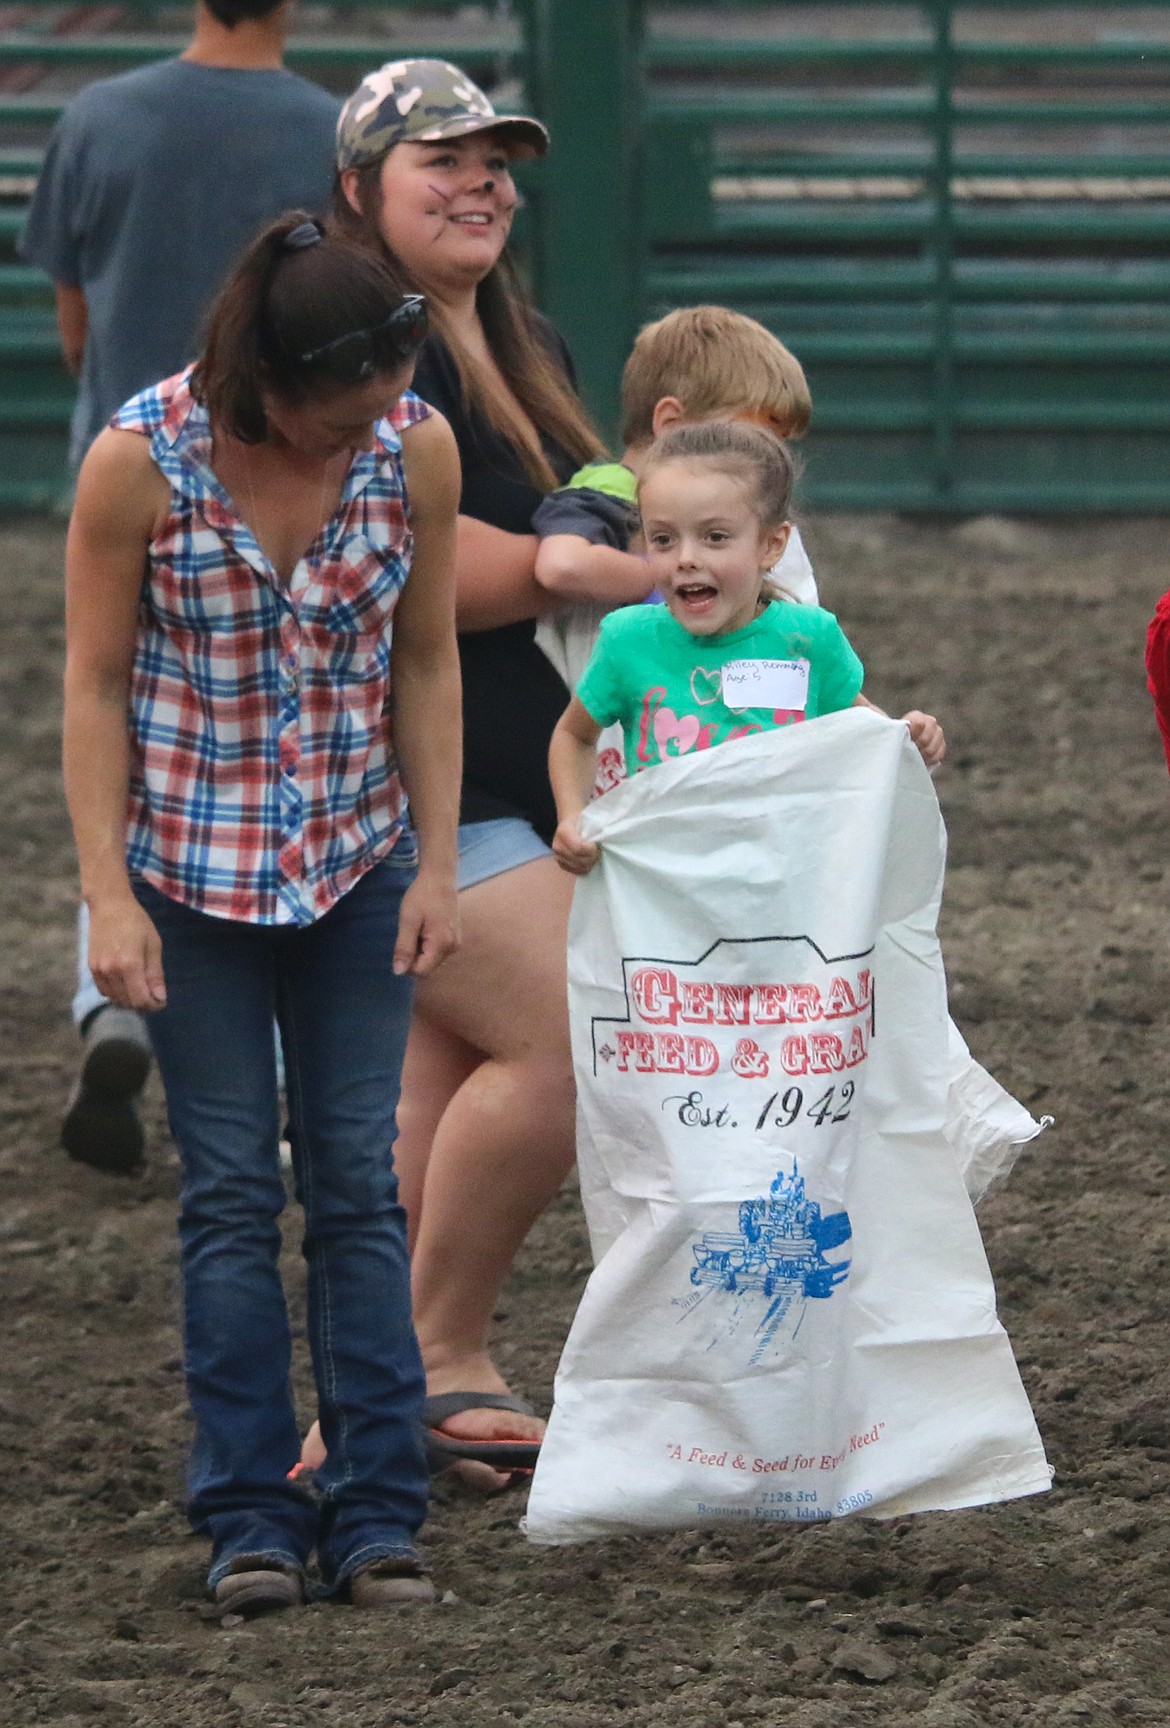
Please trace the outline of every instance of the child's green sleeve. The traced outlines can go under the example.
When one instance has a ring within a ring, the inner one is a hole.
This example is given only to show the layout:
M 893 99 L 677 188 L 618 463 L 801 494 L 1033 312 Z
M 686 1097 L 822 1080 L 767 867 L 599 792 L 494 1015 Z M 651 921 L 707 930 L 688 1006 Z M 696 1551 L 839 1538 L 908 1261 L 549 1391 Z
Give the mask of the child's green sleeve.
M 602 621 L 600 634 L 589 661 L 577 686 L 576 695 L 598 726 L 605 727 L 621 719 L 625 705 L 623 697 L 624 680 L 621 674 L 621 656 L 611 628 L 612 620 L 608 617 Z
M 835 616 L 826 612 L 823 616 L 823 637 L 819 657 L 821 661 L 817 707 L 820 714 L 837 712 L 851 707 L 862 690 L 864 679 L 864 666 L 841 628 Z

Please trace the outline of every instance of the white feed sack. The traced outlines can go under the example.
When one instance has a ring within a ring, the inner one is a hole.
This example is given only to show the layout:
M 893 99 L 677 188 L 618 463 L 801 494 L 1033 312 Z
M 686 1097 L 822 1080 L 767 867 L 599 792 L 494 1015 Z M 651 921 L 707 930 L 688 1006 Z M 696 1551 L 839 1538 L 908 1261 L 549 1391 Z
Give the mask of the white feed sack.
M 683 757 L 623 784 L 589 809 L 585 831 L 602 843 L 602 863 L 576 888 L 569 957 L 581 1185 L 596 1263 L 561 1359 L 549 1431 L 532 1486 L 525 1529 L 537 1543 L 569 1542 L 621 1532 L 965 1507 L 1046 1490 L 1051 1475 L 996 1304 L 970 1196 L 1002 1174 L 1039 1125 L 974 1063 L 950 1021 L 936 929 L 946 842 L 932 783 L 903 726 L 860 709 Z

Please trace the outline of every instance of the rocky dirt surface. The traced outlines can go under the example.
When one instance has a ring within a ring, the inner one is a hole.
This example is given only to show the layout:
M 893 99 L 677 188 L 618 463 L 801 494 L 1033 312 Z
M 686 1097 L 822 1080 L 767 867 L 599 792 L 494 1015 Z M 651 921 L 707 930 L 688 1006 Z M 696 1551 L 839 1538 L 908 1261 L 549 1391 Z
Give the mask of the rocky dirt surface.
M 868 662 L 870 695 L 891 709 L 933 705 L 949 726 L 953 762 L 939 782 L 953 848 L 943 929 L 956 1015 L 978 1058 L 1032 1107 L 1058 1118 L 981 1218 L 1001 1304 L 1057 1475 L 1051 1495 L 959 1515 L 614 1541 L 577 1550 L 530 1550 L 517 1530 L 522 1495 L 480 1501 L 440 1488 L 427 1534 L 444 1602 L 393 1620 L 324 1605 L 224 1630 L 203 1604 L 204 1544 L 188 1535 L 179 1506 L 186 1414 L 178 1358 L 174 1232 L 176 1173 L 157 1093 L 151 1093 L 152 1159 L 142 1180 L 104 1178 L 69 1163 L 55 1139 L 75 1053 L 64 1009 L 70 984 L 74 870 L 57 769 L 61 528 L 40 522 L 0 526 L 3 597 L 0 926 L 4 1016 L 0 1037 L 0 1466 L 5 1552 L 0 1584 L 0 1718 L 11 1728 L 208 1728 L 420 1724 L 723 1728 L 964 1728 L 1170 1722 L 1170 1560 L 1166 1158 L 1170 790 L 1140 670 L 1144 623 L 1169 577 L 1166 522 L 935 525 L 843 517 L 811 523 L 808 536 L 825 592 Z M 497 1317 L 500 1356 L 519 1387 L 542 1403 L 589 1259 L 576 1195 L 567 1191 L 531 1238 Z M 288 1272 L 300 1305 L 293 1219 Z

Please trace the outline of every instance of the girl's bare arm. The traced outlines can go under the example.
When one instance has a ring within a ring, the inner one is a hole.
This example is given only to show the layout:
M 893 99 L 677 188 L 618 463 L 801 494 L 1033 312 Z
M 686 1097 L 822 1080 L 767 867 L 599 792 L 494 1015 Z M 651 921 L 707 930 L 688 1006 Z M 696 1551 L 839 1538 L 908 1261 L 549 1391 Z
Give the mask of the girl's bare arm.
M 918 710 L 913 710 L 900 717 L 910 730 L 911 737 L 928 767 L 935 767 L 944 760 L 946 753 L 946 742 L 942 727 L 935 717 Z M 859 694 L 852 705 L 865 707 L 885 717 L 885 712 L 863 695 Z
M 555 727 L 549 749 L 549 773 L 558 815 L 558 826 L 552 842 L 552 850 L 561 867 L 573 874 L 587 874 L 600 856 L 597 844 L 582 839 L 579 826 L 580 817 L 590 798 L 596 770 L 596 746 L 601 730 L 577 697 L 573 696 L 568 707 Z

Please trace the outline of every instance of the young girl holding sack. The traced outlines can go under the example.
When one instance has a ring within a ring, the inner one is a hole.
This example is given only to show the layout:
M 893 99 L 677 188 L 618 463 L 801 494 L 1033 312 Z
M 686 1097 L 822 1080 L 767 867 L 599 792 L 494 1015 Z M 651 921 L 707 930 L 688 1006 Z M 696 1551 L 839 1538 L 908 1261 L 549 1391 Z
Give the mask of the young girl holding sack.
M 595 1264 L 559 1363 L 552 1417 L 534 1477 L 524 1528 L 535 1543 L 571 1542 L 637 1530 L 806 1521 L 964 1506 L 1043 1490 L 1050 1475 L 1003 1328 L 964 1179 L 973 1117 L 953 1128 L 954 1058 L 936 926 L 946 841 L 927 773 L 945 751 L 938 721 L 916 710 L 896 725 L 865 702 L 860 663 L 831 614 L 775 598 L 762 576 L 782 551 L 791 467 L 779 441 L 749 424 L 706 423 L 673 430 L 651 450 L 638 488 L 649 568 L 666 603 L 611 614 L 549 753 L 558 810 L 557 859 L 577 876 L 568 952 L 570 1018 L 578 1089 L 578 1170 Z M 599 726 L 621 721 L 630 777 L 586 808 Z M 1030 1140 L 1041 1127 L 1012 1105 L 1011 1141 Z M 985 1098 L 1000 1090 L 978 1070 Z
M 649 568 L 666 605 L 623 608 L 604 619 L 597 648 L 551 742 L 549 768 L 560 821 L 552 847 L 563 868 L 584 875 L 597 860 L 598 848 L 580 836 L 579 819 L 594 785 L 596 742 L 606 724 L 622 724 L 628 775 L 689 752 L 853 706 L 871 706 L 861 694 L 862 666 L 832 613 L 787 602 L 766 578 L 788 543 L 793 466 L 785 445 L 765 429 L 738 422 L 717 421 L 683 425 L 660 439 L 646 461 L 638 493 Z M 934 717 L 915 710 L 903 717 L 927 765 L 940 763 L 946 751 L 942 730 Z

